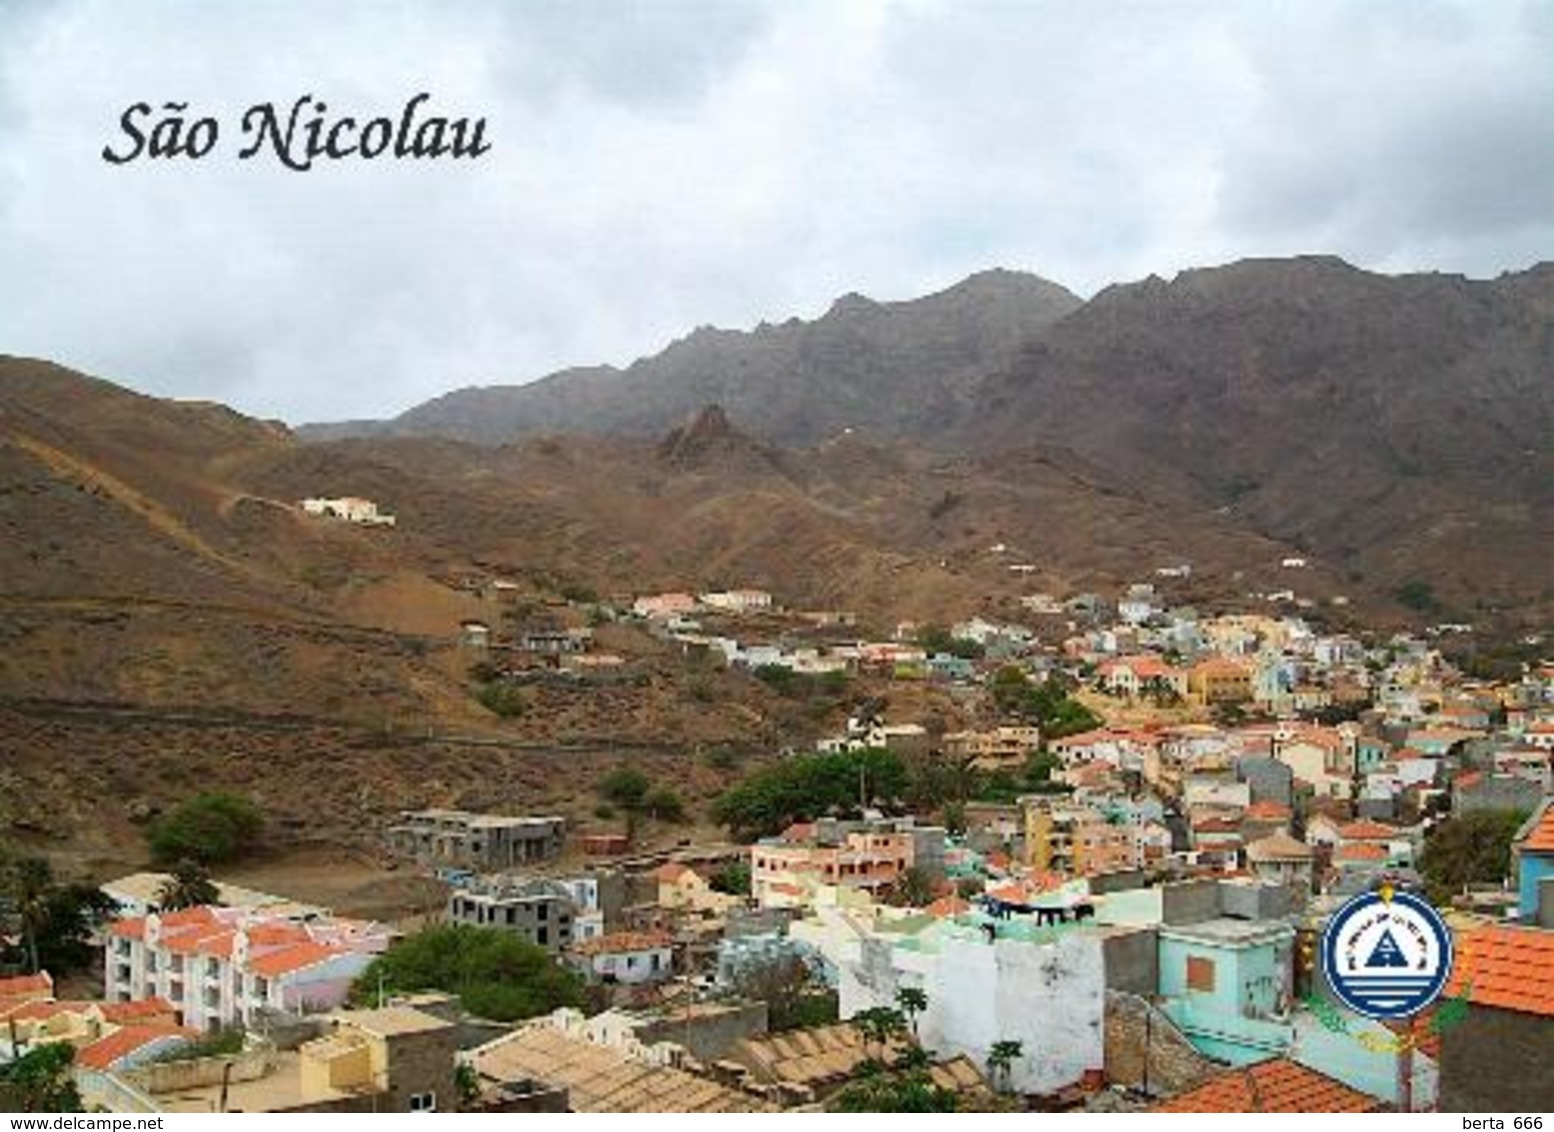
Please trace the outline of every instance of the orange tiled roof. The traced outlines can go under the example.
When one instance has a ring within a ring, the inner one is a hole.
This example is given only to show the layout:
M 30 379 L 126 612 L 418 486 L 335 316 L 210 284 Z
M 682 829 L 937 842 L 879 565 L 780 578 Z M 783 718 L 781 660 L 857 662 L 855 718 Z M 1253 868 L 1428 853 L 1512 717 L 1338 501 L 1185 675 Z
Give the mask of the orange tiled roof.
M 956 916 L 970 911 L 971 907 L 968 901 L 956 895 L 952 895 L 939 898 L 928 905 L 926 912 L 936 918 L 947 918 Z
M 177 1010 L 168 1000 L 160 997 L 153 997 L 122 1002 L 101 1002 L 97 1004 L 106 1020 L 123 1025 L 131 1023 L 136 1019 L 171 1014 L 175 1015 Z
M 1196 1088 L 1154 1107 L 1154 1112 L 1263 1112 L 1286 1113 L 1357 1113 L 1383 1111 L 1382 1102 L 1321 1073 L 1285 1058 L 1277 1058 L 1239 1070 L 1223 1074 Z
M 1390 839 L 1398 835 L 1398 830 L 1371 820 L 1360 820 L 1340 825 L 1337 832 L 1341 839 L 1348 841 L 1369 841 Z
M 1456 777 L 1453 781 L 1453 785 L 1459 789 L 1466 789 L 1477 785 L 1481 783 L 1483 779 L 1483 773 L 1475 771 L 1461 774 Z
M 151 1042 L 168 1037 L 180 1036 L 192 1039 L 199 1036 L 199 1032 L 186 1027 L 165 1025 L 126 1026 L 79 1050 L 76 1057 L 76 1064 L 92 1069 L 106 1070 L 125 1057 Z
M 50 999 L 30 1001 L 5 1014 L 6 1020 L 22 1021 L 47 1019 L 59 1014 L 82 1013 L 99 1004 L 82 1000 L 57 1000 Z
M 671 862 L 663 865 L 654 870 L 654 878 L 659 882 L 678 883 L 686 873 L 695 872 L 685 865 L 680 863 Z
M 279 977 L 317 964 L 331 958 L 348 953 L 339 948 L 310 941 L 284 947 L 255 956 L 251 956 L 247 964 L 248 970 L 267 978 Z
M 1368 842 L 1358 841 L 1339 845 L 1335 851 L 1334 856 L 1336 860 L 1351 861 L 1384 861 L 1387 856 L 1386 850 L 1381 846 Z
M 1447 993 L 1456 996 L 1466 990 L 1470 1001 L 1475 1004 L 1554 1018 L 1554 930 L 1526 927 L 1492 926 L 1462 933 L 1457 937 L 1454 967 Z
M 1441 1039 L 1440 1030 L 1432 1024 L 1436 1013 L 1436 1007 L 1432 1006 L 1414 1017 L 1411 1022 L 1411 1031 L 1415 1049 L 1439 1063 L 1441 1055 Z
M 52 994 L 53 989 L 53 979 L 46 971 L 37 974 L 0 978 L 0 999 Z
M 1544 810 L 1540 820 L 1529 833 L 1521 847 L 1524 852 L 1554 853 L 1554 805 L 1547 805 Z
M 616 954 L 665 948 L 671 946 L 671 937 L 666 932 L 631 932 L 627 931 L 607 934 L 577 943 L 572 950 L 583 955 Z
M 1291 815 L 1291 807 L 1269 800 L 1262 800 L 1252 803 L 1245 811 L 1243 816 L 1247 819 L 1262 821 L 1288 819 Z

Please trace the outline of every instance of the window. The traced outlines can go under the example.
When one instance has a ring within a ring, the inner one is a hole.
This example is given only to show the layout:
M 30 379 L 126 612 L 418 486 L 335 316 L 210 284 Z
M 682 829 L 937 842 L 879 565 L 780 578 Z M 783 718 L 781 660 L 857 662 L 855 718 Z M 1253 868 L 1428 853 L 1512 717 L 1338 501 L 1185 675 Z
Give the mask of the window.
M 548 915 L 550 907 L 548 903 L 542 903 L 537 906 L 537 918 L 540 922 L 544 922 L 548 920 Z
M 537 929 L 536 936 L 536 943 L 542 946 L 548 945 L 548 927 L 541 926 Z
M 435 1092 L 414 1093 L 410 1095 L 408 1107 L 410 1112 L 432 1112 L 437 1111 L 436 1098 Z
M 1186 963 L 1186 981 L 1188 990 L 1213 993 L 1215 987 L 1215 965 L 1212 960 L 1196 956 L 1188 956 Z

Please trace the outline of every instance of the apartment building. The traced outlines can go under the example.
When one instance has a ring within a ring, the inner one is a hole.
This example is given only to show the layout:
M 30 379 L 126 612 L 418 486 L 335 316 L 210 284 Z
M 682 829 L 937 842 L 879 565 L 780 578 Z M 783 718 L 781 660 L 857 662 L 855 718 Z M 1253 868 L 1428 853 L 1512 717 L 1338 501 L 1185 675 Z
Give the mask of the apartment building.
M 1140 823 L 1111 820 L 1093 809 L 1053 803 L 1050 798 L 1022 799 L 1025 818 L 1025 844 L 1027 863 L 1037 870 L 1075 876 L 1085 876 L 1141 867 L 1144 861 L 1143 842 Z
M 296 1013 L 337 1007 L 346 1001 L 351 983 L 390 942 L 392 933 L 381 924 L 321 917 L 297 920 L 255 909 L 200 906 L 168 913 L 116 920 L 107 928 L 104 945 L 105 997 L 110 1003 L 161 997 L 181 1012 L 185 1025 L 199 1029 L 249 1024 L 263 1012 Z

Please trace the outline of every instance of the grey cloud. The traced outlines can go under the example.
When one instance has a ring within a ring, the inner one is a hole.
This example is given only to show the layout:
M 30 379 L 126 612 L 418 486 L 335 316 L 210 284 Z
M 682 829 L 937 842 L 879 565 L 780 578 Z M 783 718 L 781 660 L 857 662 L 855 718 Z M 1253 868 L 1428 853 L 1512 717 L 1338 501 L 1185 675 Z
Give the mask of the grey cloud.
M 1078 289 L 1248 255 L 1331 250 L 1367 266 L 1493 273 L 1533 260 L 1550 245 L 1550 6 L 1488 3 L 1360 5 L 882 3 L 496 3 L 193 4 L 75 0 L 18 6 L 0 3 L 0 351 L 42 354 L 160 394 L 214 398 L 292 420 L 387 414 L 463 383 L 525 380 L 566 365 L 629 361 L 699 324 L 743 325 L 820 312 L 846 290 L 890 298 L 924 292 L 991 264 L 1032 269 Z M 227 124 L 250 102 L 314 92 L 344 110 L 388 110 L 423 88 L 446 110 L 487 115 L 495 150 L 467 166 L 337 165 L 298 175 L 231 157 L 236 138 L 198 165 L 109 168 L 96 157 L 123 105 L 134 99 L 188 98 Z

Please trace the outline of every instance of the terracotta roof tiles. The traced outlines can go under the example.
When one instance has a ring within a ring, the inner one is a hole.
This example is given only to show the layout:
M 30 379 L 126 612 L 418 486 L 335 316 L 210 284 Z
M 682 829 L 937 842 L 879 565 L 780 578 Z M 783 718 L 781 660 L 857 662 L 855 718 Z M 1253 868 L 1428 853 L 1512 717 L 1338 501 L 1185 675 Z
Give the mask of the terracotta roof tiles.
M 1154 1108 L 1155 1112 L 1360 1113 L 1384 1111 L 1382 1102 L 1321 1073 L 1285 1058 L 1276 1058 L 1243 1069 L 1223 1074 Z
M 1544 809 L 1540 819 L 1529 832 L 1526 840 L 1522 843 L 1521 848 L 1524 852 L 1530 851 L 1538 853 L 1554 853 L 1554 805 L 1548 805 Z
M 1334 855 L 1335 860 L 1346 861 L 1366 862 L 1383 861 L 1387 859 L 1387 851 L 1381 846 L 1370 842 L 1358 841 L 1339 845 L 1336 849 Z
M 76 1063 L 89 1069 L 104 1070 L 110 1069 L 118 1062 L 144 1046 L 162 1039 L 173 1037 L 195 1038 L 199 1036 L 198 1031 L 180 1026 L 158 1025 L 127 1026 L 79 1050 L 76 1059 Z
M 1454 969 L 1447 993 L 1456 997 L 1465 992 L 1473 1004 L 1554 1018 L 1554 930 L 1527 927 L 1492 926 L 1461 933 L 1457 939 Z
M 612 954 L 667 948 L 671 946 L 671 937 L 665 932 L 628 932 L 611 933 L 582 941 L 574 945 L 573 951 L 583 955 Z
M 314 942 L 305 942 L 250 957 L 247 966 L 250 971 L 267 978 L 275 978 L 316 965 L 337 956 L 350 953 L 336 947 Z

